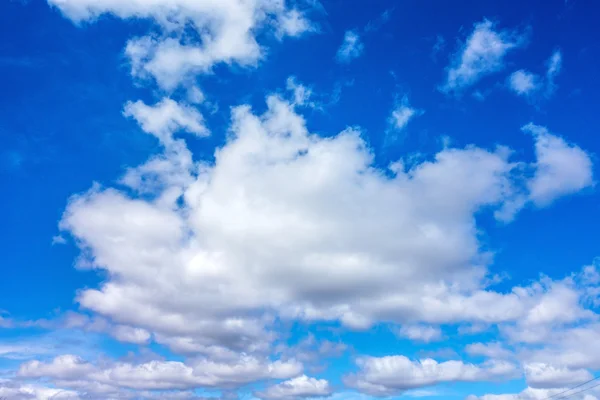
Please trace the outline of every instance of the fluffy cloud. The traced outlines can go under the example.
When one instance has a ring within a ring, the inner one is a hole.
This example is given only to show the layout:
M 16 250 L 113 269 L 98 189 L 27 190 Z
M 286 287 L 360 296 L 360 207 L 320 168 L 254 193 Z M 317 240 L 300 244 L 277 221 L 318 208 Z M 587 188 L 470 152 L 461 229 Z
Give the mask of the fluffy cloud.
M 529 183 L 530 198 L 537 205 L 546 205 L 561 196 L 579 191 L 593 184 L 592 163 L 590 156 L 578 146 L 570 144 L 560 137 L 551 134 L 546 128 L 532 124 L 529 124 L 523 127 L 523 131 L 532 134 L 536 140 L 535 149 L 537 160 L 535 176 Z
M 473 31 L 463 46 L 454 56 L 451 64 L 447 71 L 447 79 L 441 90 L 447 93 L 454 92 L 458 93 L 477 82 L 483 77 L 504 69 L 504 59 L 507 53 L 523 46 L 526 42 L 526 38 L 522 32 L 503 30 L 499 31 L 495 29 L 495 25 L 489 19 L 476 24 Z
M 302 371 L 302 365 L 292 360 L 285 362 L 279 361 L 271 362 L 243 355 L 230 363 L 220 363 L 205 359 L 196 360 L 190 365 L 181 362 L 167 361 L 152 361 L 141 364 L 134 364 L 122 362 L 105 365 L 94 365 L 72 355 L 64 355 L 55 358 L 49 363 L 34 361 L 22 364 L 17 375 L 22 378 L 50 378 L 56 380 L 63 387 L 71 389 L 80 389 L 84 387 L 91 391 L 95 387 L 104 390 L 118 391 L 122 389 L 149 390 L 172 390 L 193 389 L 201 387 L 236 388 L 252 382 L 274 379 L 284 379 L 298 376 Z
M 359 34 L 355 31 L 350 30 L 345 33 L 343 42 L 338 51 L 336 55 L 337 60 L 342 63 L 347 63 L 358 57 L 363 53 L 364 47 Z
M 83 265 L 108 270 L 110 278 L 100 288 L 82 290 L 77 299 L 82 306 L 119 324 L 142 329 L 159 336 L 163 343 L 200 352 L 265 351 L 274 337 L 269 329 L 272 313 L 281 317 L 314 321 L 339 321 L 348 327 L 363 328 L 377 321 L 436 324 L 463 321 L 494 323 L 524 318 L 543 298 L 546 288 L 501 293 L 485 290 L 487 255 L 479 249 L 474 215 L 483 209 L 500 208 L 515 196 L 514 177 L 517 164 L 510 161 L 508 149 L 486 150 L 474 147 L 442 150 L 434 159 L 406 168 L 396 162 L 388 175 L 372 166 L 372 155 L 356 131 L 348 130 L 328 139 L 310 134 L 290 103 L 271 95 L 265 115 L 254 115 L 246 105 L 234 109 L 230 141 L 216 152 L 214 165 L 193 162 L 183 141 L 175 140 L 179 152 L 166 151 L 158 158 L 168 165 L 183 165 L 179 180 L 170 168 L 148 168 L 146 164 L 135 171 L 143 183 L 151 171 L 152 175 L 156 197 L 148 199 L 134 198 L 119 190 L 95 188 L 71 199 L 60 226 L 76 237 L 83 250 Z M 180 154 L 187 154 L 186 163 L 178 162 Z M 541 165 L 552 165 L 542 156 Z M 569 194 L 576 187 L 555 194 Z
M 21 384 L 7 380 L 0 379 L 0 398 L 14 400 L 45 400 L 49 399 L 64 400 L 78 400 L 80 398 L 76 392 L 58 388 L 53 388 L 30 384 Z
M 60 9 L 64 15 L 76 22 L 93 20 L 104 14 L 110 14 L 123 19 L 134 18 L 153 20 L 160 28 L 162 34 L 157 36 L 149 35 L 131 39 L 126 48 L 126 54 L 131 61 L 133 75 L 141 77 L 153 77 L 162 88 L 172 89 L 183 83 L 189 83 L 195 74 L 211 72 L 213 66 L 221 63 L 253 66 L 264 56 L 264 50 L 257 41 L 256 37 L 259 31 L 269 28 L 276 37 L 297 36 L 313 28 L 299 10 L 286 7 L 284 0 L 224 0 L 220 1 L 204 0 L 143 0 L 126 2 L 114 0 L 48 0 L 48 3 Z M 193 35 L 185 30 L 190 28 L 194 30 Z M 195 36 L 201 37 L 200 41 L 194 40 Z
M 332 390 L 327 380 L 308 377 L 303 375 L 280 383 L 269 387 L 265 390 L 256 394 L 259 398 L 269 400 L 280 400 L 297 399 L 313 397 L 324 397 L 331 394 Z
M 202 114 L 196 109 L 192 107 L 183 105 L 169 98 L 165 98 L 153 106 L 149 106 L 140 101 L 134 102 L 129 102 L 125 105 L 124 112 L 125 116 L 134 118 L 145 132 L 155 135 L 164 144 L 169 144 L 172 140 L 172 134 L 177 131 L 181 130 L 201 136 L 205 136 L 209 133 L 206 127 L 205 127 Z
M 589 371 L 582 369 L 573 370 L 568 368 L 555 366 L 542 363 L 531 363 L 524 366 L 526 380 L 529 386 L 535 388 L 554 388 L 569 387 L 592 379 L 592 375 Z
M 448 361 L 440 363 L 432 359 L 426 359 L 418 361 L 413 361 L 403 356 L 387 356 L 379 358 L 372 357 L 358 358 L 357 363 L 360 368 L 360 372 L 346 377 L 346 384 L 360 391 L 375 396 L 392 396 L 401 394 L 407 390 L 434 385 L 444 382 L 465 382 L 486 381 L 510 378 L 519 374 L 516 366 L 510 363 L 502 361 L 490 361 L 480 365 L 466 364 L 461 361 Z
M 509 82 L 510 87 L 517 95 L 528 95 L 538 90 L 540 83 L 538 82 L 539 78 L 538 76 L 534 74 L 524 70 L 519 70 L 510 75 Z

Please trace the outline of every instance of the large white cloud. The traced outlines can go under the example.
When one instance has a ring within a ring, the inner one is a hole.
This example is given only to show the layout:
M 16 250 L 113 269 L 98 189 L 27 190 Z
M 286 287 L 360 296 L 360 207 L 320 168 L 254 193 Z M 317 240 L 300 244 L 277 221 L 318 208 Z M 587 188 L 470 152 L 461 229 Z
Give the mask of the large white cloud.
M 406 168 L 397 162 L 387 171 L 373 167 L 373 157 L 357 131 L 348 130 L 328 139 L 308 133 L 303 119 L 288 102 L 271 95 L 265 115 L 254 115 L 246 105 L 234 109 L 230 141 L 216 152 L 214 165 L 193 162 L 183 141 L 171 139 L 160 159 L 164 168 L 148 168 L 148 163 L 127 173 L 137 178 L 122 180 L 136 190 L 156 190 L 154 200 L 135 198 L 119 190 L 96 188 L 71 200 L 60 225 L 76 237 L 83 250 L 83 265 L 108 270 L 110 278 L 100 288 L 80 291 L 79 304 L 120 324 L 151 331 L 165 343 L 212 352 L 224 349 L 262 351 L 274 337 L 267 330 L 273 315 L 295 319 L 340 321 L 348 327 L 361 328 L 379 321 L 438 324 L 465 321 L 493 323 L 535 317 L 549 287 L 517 288 L 510 293 L 498 293 L 484 289 L 489 255 L 479 249 L 475 215 L 486 209 L 499 209 L 520 194 L 515 179 L 517 163 L 510 161 L 508 149 L 486 150 L 471 146 L 463 149 L 444 149 L 431 160 Z M 149 176 L 162 185 L 142 186 Z M 185 153 L 187 163 L 176 161 Z M 172 165 L 182 174 L 173 174 Z M 165 132 L 153 132 L 161 138 Z
M 287 7 L 284 0 L 138 0 L 132 1 L 110 0 L 48 0 L 48 3 L 60 9 L 64 15 L 76 22 L 93 20 L 104 14 L 110 14 L 123 19 L 136 18 L 153 20 L 160 28 L 160 35 L 151 34 L 130 40 L 126 48 L 126 53 L 131 62 L 133 74 L 140 77 L 151 76 L 165 89 L 172 89 L 183 83 L 190 83 L 196 73 L 209 73 L 214 65 L 221 63 L 249 66 L 256 65 L 265 52 L 257 40 L 258 31 L 269 26 L 275 37 L 295 36 L 312 29 L 311 25 L 298 9 Z M 192 28 L 193 35 L 185 31 Z

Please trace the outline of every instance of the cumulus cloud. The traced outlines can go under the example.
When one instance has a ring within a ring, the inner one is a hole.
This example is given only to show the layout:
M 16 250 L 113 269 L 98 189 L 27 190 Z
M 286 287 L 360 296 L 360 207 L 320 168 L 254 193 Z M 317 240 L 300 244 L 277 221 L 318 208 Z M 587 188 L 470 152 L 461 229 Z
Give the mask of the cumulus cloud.
M 345 33 L 342 45 L 340 47 L 337 52 L 336 57 L 337 61 L 343 63 L 348 63 L 354 59 L 359 57 L 363 53 L 364 47 L 359 34 L 356 31 L 350 30 Z
M 221 363 L 205 359 L 196 360 L 190 365 L 181 362 L 169 361 L 151 361 L 141 364 L 134 364 L 123 362 L 101 365 L 94 365 L 74 355 L 62 355 L 49 362 L 31 361 L 21 365 L 17 375 L 22 378 L 50 378 L 60 382 L 62 387 L 73 389 L 101 387 L 105 390 L 117 391 L 121 389 L 150 390 L 176 390 L 193 389 L 201 387 L 235 388 L 253 382 L 272 379 L 285 379 L 299 375 L 302 371 L 302 365 L 292 360 L 271 362 L 243 355 L 233 362 Z
M 208 136 L 208 131 L 204 123 L 203 115 L 196 109 L 190 106 L 183 105 L 169 98 L 165 98 L 153 106 L 149 106 L 141 101 L 127 103 L 124 108 L 124 114 L 125 116 L 134 118 L 145 132 L 155 135 L 162 143 L 167 144 L 172 141 L 172 136 L 176 131 L 181 130 L 201 136 Z
M 523 127 L 523 131 L 532 134 L 536 140 L 535 149 L 537 161 L 535 174 L 529 185 L 530 196 L 535 205 L 545 205 L 562 196 L 577 192 L 593 184 L 592 162 L 590 156 L 578 146 L 566 142 L 563 138 L 551 134 L 546 128 L 531 123 Z
M 453 57 L 450 65 L 447 69 L 447 76 L 446 81 L 440 89 L 445 93 L 458 93 L 478 82 L 482 77 L 498 72 L 504 68 L 504 58 L 511 51 L 524 46 L 526 42 L 526 34 L 513 30 L 497 30 L 495 24 L 487 19 L 474 25 L 474 29 L 461 48 Z
M 464 382 L 491 381 L 518 376 L 518 371 L 516 366 L 510 363 L 502 361 L 490 361 L 480 365 L 466 364 L 461 361 L 448 361 L 440 363 L 432 359 L 413 361 L 403 356 L 387 356 L 382 358 L 370 357 L 360 358 L 356 361 L 361 371 L 354 375 L 350 375 L 345 378 L 346 384 L 362 392 L 375 396 L 392 396 L 399 395 L 408 390 L 418 388 L 430 386 L 445 382 Z
M 77 299 L 81 306 L 120 324 L 145 330 L 174 349 L 214 354 L 233 351 L 266 351 L 274 337 L 270 328 L 273 312 L 281 318 L 311 321 L 338 321 L 350 328 L 364 328 L 379 320 L 403 324 L 473 322 L 496 323 L 524 318 L 543 297 L 545 288 L 500 293 L 485 289 L 488 256 L 480 249 L 474 215 L 484 209 L 500 208 L 514 197 L 515 163 L 509 160 L 510 152 L 503 148 L 490 151 L 474 147 L 444 149 L 430 161 L 419 163 L 407 169 L 396 163 L 390 176 L 372 166 L 373 157 L 357 131 L 348 130 L 327 139 L 309 133 L 293 106 L 276 96 L 268 97 L 268 110 L 262 115 L 254 115 L 248 105 L 234 108 L 230 140 L 216 152 L 214 165 L 194 163 L 182 140 L 180 153 L 166 151 L 159 159 L 173 165 L 181 165 L 178 154 L 188 154 L 181 180 L 167 168 L 156 168 L 151 171 L 158 184 L 145 189 L 157 191 L 155 198 L 133 198 L 122 190 L 97 188 L 72 198 L 61 222 L 62 229 L 76 237 L 83 250 L 85 265 L 108 271 L 110 278 L 99 287 L 81 290 Z M 143 164 L 138 174 L 148 173 L 148 164 Z M 324 282 L 323 273 L 333 278 Z
M 325 397 L 330 395 L 332 391 L 328 381 L 323 379 L 317 379 L 303 375 L 280 383 L 269 387 L 266 390 L 256 393 L 256 396 L 262 399 L 269 400 L 288 400 L 316 397 Z
M 525 365 L 524 368 L 526 380 L 529 386 L 535 388 L 556 388 L 573 386 L 589 380 L 593 378 L 592 374 L 588 371 L 584 369 L 577 369 L 575 370 L 564 367 L 559 367 L 542 363 L 531 363 Z
M 189 84 L 195 74 L 210 73 L 214 66 L 221 63 L 254 66 L 265 54 L 264 48 L 256 41 L 259 31 L 270 30 L 278 39 L 287 36 L 296 37 L 309 30 L 313 30 L 312 25 L 298 9 L 287 7 L 284 1 L 258 0 L 250 2 L 242 0 L 225 0 L 221 1 L 203 0 L 194 1 L 180 0 L 136 1 L 132 2 L 109 0 L 48 0 L 49 4 L 55 6 L 67 17 L 76 22 L 95 20 L 103 14 L 110 14 L 123 19 L 146 19 L 154 22 L 160 27 L 161 35 L 148 35 L 131 39 L 126 46 L 126 53 L 131 63 L 133 75 L 140 77 L 152 77 L 163 89 L 173 89 L 182 84 Z M 190 27 L 194 33 L 186 32 Z M 196 36 L 200 37 L 201 41 L 195 40 Z

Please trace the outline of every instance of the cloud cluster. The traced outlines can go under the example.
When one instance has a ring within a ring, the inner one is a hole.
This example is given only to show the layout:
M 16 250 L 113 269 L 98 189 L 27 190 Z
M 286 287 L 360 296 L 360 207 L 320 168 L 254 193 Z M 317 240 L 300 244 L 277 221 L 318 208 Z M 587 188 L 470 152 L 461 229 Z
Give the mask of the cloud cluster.
M 291 78 L 286 82 L 291 96 L 267 95 L 265 112 L 257 113 L 249 104 L 232 107 L 228 138 L 210 160 L 197 160 L 185 140 L 187 134 L 202 138 L 211 134 L 197 105 L 205 101 L 194 77 L 210 73 L 217 64 L 256 65 L 265 54 L 258 38 L 265 33 L 278 40 L 314 29 L 301 11 L 282 0 L 47 0 L 74 22 L 91 21 L 105 15 L 152 20 L 157 31 L 130 40 L 125 49 L 135 77 L 154 79 L 165 97 L 151 105 L 139 100 L 125 103 L 123 114 L 160 143 L 160 153 L 127 170 L 114 187 L 96 186 L 71 198 L 60 222 L 61 236 L 74 238 L 81 251 L 77 268 L 101 270 L 105 279 L 96 287 L 82 288 L 75 297 L 82 313 L 69 315 L 62 323 L 72 329 L 105 333 L 122 342 L 163 346 L 176 362 L 158 358 L 137 362 L 65 354 L 23 363 L 12 381 L 1 382 L 0 395 L 22 398 L 134 398 L 193 399 L 197 388 L 231 391 L 261 382 L 253 395 L 268 400 L 291 400 L 332 395 L 333 389 L 328 380 L 305 375 L 305 371 L 324 358 L 346 351 L 345 344 L 309 339 L 288 347 L 281 328 L 290 323 L 325 323 L 351 330 L 365 330 L 376 324 L 389 324 L 398 336 L 420 342 L 433 342 L 446 336 L 442 326 L 495 328 L 506 342 L 472 343 L 464 351 L 481 362 L 418 360 L 399 354 L 380 357 L 356 356 L 358 372 L 344 376 L 345 385 L 370 396 L 396 396 L 410 390 L 451 382 L 493 381 L 524 376 L 530 388 L 518 395 L 484 396 L 480 399 L 539 399 L 560 387 L 589 379 L 589 369 L 599 369 L 600 354 L 581 345 L 599 340 L 594 306 L 599 303 L 600 281 L 595 266 L 561 280 L 546 278 L 502 291 L 491 289 L 493 253 L 481 241 L 480 216 L 487 215 L 508 223 L 526 206 L 545 207 L 559 198 L 577 193 L 594 185 L 591 155 L 542 126 L 528 124 L 522 128 L 534 144 L 535 160 L 519 160 L 509 147 L 450 146 L 417 162 L 399 159 L 383 169 L 357 127 L 326 136 L 312 133 L 299 109 L 313 106 L 311 90 Z M 444 93 L 460 93 L 485 76 L 502 70 L 506 54 L 526 44 L 523 32 L 501 30 L 488 20 L 478 23 L 448 68 Z M 422 112 L 404 100 L 391 111 L 390 124 L 399 131 Z M 347 63 L 363 53 L 360 35 L 348 30 L 336 59 Z M 539 79 L 524 70 L 512 75 L 510 83 L 523 94 L 536 90 Z M 560 69 L 560 52 L 549 63 L 545 86 L 550 90 Z M 173 89 L 186 87 L 186 100 L 176 99 Z M 46 387 L 27 384 L 33 380 L 52 383 Z
M 557 87 L 555 81 L 562 68 L 562 53 L 557 49 L 547 62 L 547 70 L 544 77 L 522 69 L 516 71 L 511 74 L 508 80 L 508 86 L 516 95 L 523 96 L 534 101 L 541 97 L 548 98 L 553 95 Z
M 141 0 L 131 1 L 109 0 L 48 0 L 49 4 L 58 8 L 65 16 L 78 23 L 94 20 L 105 14 L 110 14 L 123 19 L 145 19 L 157 24 L 158 34 L 153 33 L 132 39 L 127 44 L 126 53 L 131 63 L 133 76 L 142 77 L 151 77 L 164 89 L 171 90 L 182 84 L 190 84 L 197 74 L 210 73 L 215 65 L 223 63 L 254 67 L 266 52 L 257 40 L 257 34 L 266 28 L 275 38 L 294 37 L 313 29 L 311 24 L 298 9 L 287 7 L 284 0 L 219 0 Z

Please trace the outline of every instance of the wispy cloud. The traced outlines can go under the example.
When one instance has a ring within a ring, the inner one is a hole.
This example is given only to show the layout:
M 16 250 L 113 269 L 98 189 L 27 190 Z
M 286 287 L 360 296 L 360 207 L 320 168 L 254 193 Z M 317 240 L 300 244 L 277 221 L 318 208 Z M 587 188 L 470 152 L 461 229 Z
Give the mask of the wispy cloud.
M 546 63 L 546 72 L 544 76 L 539 75 L 523 69 L 518 70 L 514 72 L 509 76 L 507 84 L 510 90 L 516 94 L 528 98 L 531 102 L 536 102 L 544 98 L 548 99 L 553 96 L 557 88 L 556 79 L 562 68 L 562 53 L 557 49 Z
M 348 63 L 354 59 L 358 58 L 362 54 L 364 50 L 364 46 L 361 40 L 360 34 L 353 30 L 348 30 L 350 31 L 346 31 L 342 44 L 338 50 L 336 57 L 337 61 L 343 63 Z

